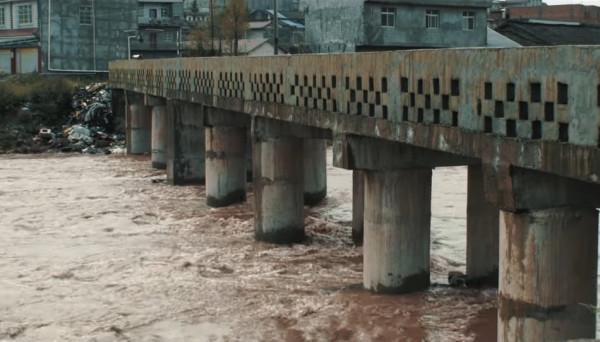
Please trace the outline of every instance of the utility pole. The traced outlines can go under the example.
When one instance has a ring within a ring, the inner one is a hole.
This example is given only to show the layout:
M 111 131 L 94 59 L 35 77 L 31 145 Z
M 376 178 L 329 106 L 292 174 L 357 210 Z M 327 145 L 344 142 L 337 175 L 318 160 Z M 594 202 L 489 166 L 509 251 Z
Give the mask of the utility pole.
M 274 55 L 278 55 L 279 46 L 279 42 L 278 21 L 278 0 L 273 0 L 274 15 L 272 20 L 274 39 Z

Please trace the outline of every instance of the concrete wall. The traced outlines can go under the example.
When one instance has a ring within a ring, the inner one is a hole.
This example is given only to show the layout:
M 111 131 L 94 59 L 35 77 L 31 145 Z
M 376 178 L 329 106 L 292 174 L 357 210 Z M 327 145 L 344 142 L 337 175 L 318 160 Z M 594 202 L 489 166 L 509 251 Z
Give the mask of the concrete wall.
M 361 0 L 353 0 L 333 3 L 325 0 L 305 0 L 306 9 L 306 41 L 314 52 L 347 52 L 359 50 L 369 50 L 418 47 L 436 48 L 441 47 L 464 47 L 485 46 L 487 42 L 487 1 L 481 0 L 446 1 L 434 0 L 426 1 L 427 5 L 420 1 L 398 1 L 392 0 L 372 2 Z M 440 29 L 425 29 L 425 13 L 428 9 L 440 11 Z M 381 27 L 381 11 L 383 7 L 396 9 L 395 27 Z M 463 31 L 463 11 L 473 11 L 476 15 L 475 31 Z
M 80 23 L 79 8 L 82 0 L 42 0 L 40 4 L 40 36 L 42 48 L 44 72 L 50 69 L 63 70 L 78 70 L 82 71 L 107 70 L 109 61 L 127 58 L 127 35 L 126 30 L 135 30 L 137 26 L 136 18 L 138 7 L 137 0 L 89 0 L 95 11 L 95 25 L 85 25 Z M 48 6 L 51 2 L 50 25 L 50 32 L 48 21 Z M 48 65 L 48 52 L 52 56 Z
M 385 6 L 387 8 L 396 8 L 395 27 L 381 27 L 381 10 L 384 6 L 380 4 L 367 4 L 365 10 L 365 40 L 362 44 L 368 46 L 426 47 L 468 47 L 485 46 L 487 42 L 487 9 L 471 7 L 418 6 L 414 5 L 400 6 Z M 425 28 L 425 16 L 426 10 L 438 10 L 440 14 L 440 27 L 436 29 Z M 475 27 L 473 31 L 463 30 L 463 11 L 475 12 Z
M 364 7 L 364 0 L 349 0 L 332 2 L 325 0 L 305 0 L 304 5 L 306 9 L 305 24 L 306 30 L 305 32 L 306 42 L 313 52 L 350 52 L 355 51 L 357 45 L 362 45 L 365 40 L 364 33 L 364 19 L 363 15 Z

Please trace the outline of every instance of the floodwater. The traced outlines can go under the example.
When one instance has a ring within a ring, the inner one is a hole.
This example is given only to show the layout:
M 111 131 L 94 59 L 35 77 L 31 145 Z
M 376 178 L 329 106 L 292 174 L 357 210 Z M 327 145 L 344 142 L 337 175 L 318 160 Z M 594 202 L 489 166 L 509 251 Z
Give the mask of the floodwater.
M 454 270 L 465 271 L 466 168 L 451 168 L 435 170 L 432 211 L 432 281 L 437 284 L 427 291 L 402 296 L 374 295 L 361 289 L 362 251 L 351 244 L 351 173 L 329 167 L 329 198 L 321 206 L 307 210 L 306 227 L 309 238 L 306 243 L 292 246 L 279 246 L 255 242 L 253 236 L 252 195 L 246 204 L 220 209 L 206 208 L 203 187 L 173 187 L 164 183 L 164 173 L 150 169 L 150 161 L 122 156 L 43 155 L 39 156 L 0 156 L 0 341 L 375 341 L 491 341 L 496 335 L 496 290 L 453 289 L 445 286 L 447 273 Z

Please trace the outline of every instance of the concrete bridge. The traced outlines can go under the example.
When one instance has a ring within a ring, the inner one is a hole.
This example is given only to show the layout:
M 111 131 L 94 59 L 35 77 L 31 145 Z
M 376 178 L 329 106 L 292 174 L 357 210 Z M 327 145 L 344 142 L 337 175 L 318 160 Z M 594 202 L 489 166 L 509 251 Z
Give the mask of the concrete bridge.
M 589 338 L 595 335 L 595 313 L 588 308 L 597 304 L 598 211 L 600 204 L 600 47 L 559 47 L 524 49 L 469 49 L 243 58 L 203 58 L 112 62 L 109 80 L 114 91 L 114 111 L 127 117 L 128 153 L 137 154 L 151 153 L 154 167 L 165 167 L 171 184 L 206 183 L 207 202 L 212 206 L 224 206 L 245 200 L 247 170 L 254 178 L 256 239 L 288 244 L 304 239 L 303 205 L 316 203 L 326 196 L 325 142 L 333 139 L 335 166 L 354 170 L 354 237 L 359 242 L 364 235 L 364 287 L 375 292 L 400 293 L 428 288 L 430 281 L 430 225 L 432 168 L 468 164 L 467 271 L 471 284 L 499 285 L 498 339 L 502 341 Z

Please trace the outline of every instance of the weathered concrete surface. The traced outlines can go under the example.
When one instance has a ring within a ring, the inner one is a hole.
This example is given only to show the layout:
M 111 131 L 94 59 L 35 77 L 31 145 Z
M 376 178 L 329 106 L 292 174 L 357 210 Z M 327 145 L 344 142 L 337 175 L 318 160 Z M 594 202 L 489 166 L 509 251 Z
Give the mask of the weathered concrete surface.
M 354 170 L 353 173 L 352 202 L 352 236 L 353 240 L 356 245 L 363 245 L 364 225 L 364 203 L 365 199 L 364 188 L 364 171 Z
M 246 154 L 247 150 L 247 128 L 243 127 L 216 127 L 207 127 L 205 131 L 206 141 L 206 192 L 207 204 L 212 207 L 222 207 L 241 202 L 246 201 L 246 180 L 247 176 L 246 172 L 247 160 Z
M 168 101 L 167 106 L 168 113 L 167 118 L 167 179 L 169 183 L 173 185 L 204 184 L 205 178 L 205 158 L 204 113 L 201 106 L 177 101 Z
M 167 114 L 166 104 L 152 106 L 152 153 L 151 151 L 152 166 L 157 169 L 167 169 L 167 158 L 166 154 L 167 148 Z
M 313 206 L 321 202 L 327 195 L 327 141 L 323 139 L 303 139 L 303 147 L 304 185 L 304 202 L 306 205 Z
M 497 286 L 498 282 L 499 238 L 499 208 L 486 201 L 484 190 L 484 177 L 481 165 L 470 165 L 468 169 L 467 214 L 467 273 L 469 285 L 478 286 Z
M 365 171 L 364 243 L 363 250 L 364 256 L 363 283 L 364 287 L 375 292 L 390 293 L 403 293 L 426 289 L 430 283 L 430 235 L 432 170 L 428 169 L 408 169 L 396 171 Z
M 503 212 L 500 217 L 500 275 L 498 329 L 498 341 L 532 341 L 536 340 L 551 341 L 595 337 L 596 319 L 594 311 L 597 301 L 598 213 L 595 209 L 565 208 L 525 211 L 517 213 Z
M 128 120 L 130 124 L 129 134 L 130 136 L 128 149 L 128 153 L 135 155 L 138 154 L 151 154 L 152 117 L 151 108 L 142 104 L 131 104 L 129 107 L 129 116 Z
M 304 204 L 303 167 L 303 149 L 302 139 L 293 137 L 286 138 L 266 138 L 255 140 L 254 151 L 254 168 L 255 214 L 255 235 L 258 240 L 279 243 L 293 243 L 302 241 L 305 237 L 304 226 Z
M 401 142 L 415 146 L 480 159 L 485 163 L 495 165 L 502 163 L 595 183 L 600 183 L 600 151 L 597 147 L 600 110 L 597 100 L 600 47 L 555 47 L 550 48 L 496 49 L 458 49 L 423 51 L 404 51 L 356 54 L 314 55 L 253 58 L 191 59 L 115 62 L 111 66 L 110 82 L 113 87 L 160 96 L 166 96 L 248 114 L 350 134 L 376 137 Z

